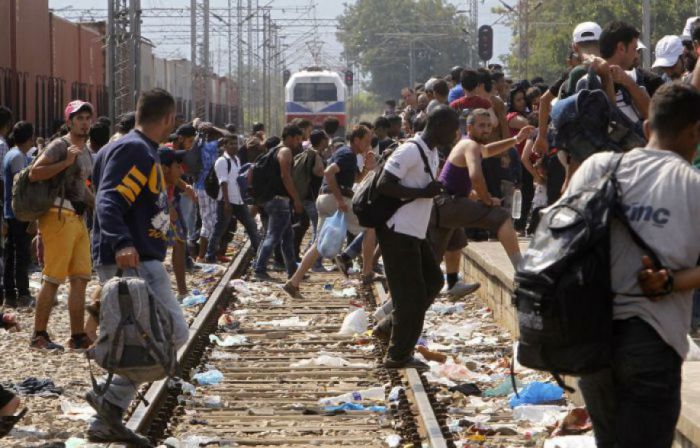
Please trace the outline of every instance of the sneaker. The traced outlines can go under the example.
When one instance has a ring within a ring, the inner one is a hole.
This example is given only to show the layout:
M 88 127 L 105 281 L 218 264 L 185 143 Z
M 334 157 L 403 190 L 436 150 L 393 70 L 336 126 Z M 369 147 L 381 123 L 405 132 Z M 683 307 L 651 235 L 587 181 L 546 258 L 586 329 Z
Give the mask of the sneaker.
M 119 442 L 131 444 L 140 447 L 151 447 L 152 445 L 148 439 L 135 433 L 127 428 L 123 422 L 123 418 L 124 410 L 104 399 L 91 390 L 85 394 L 85 399 L 88 403 L 97 413 L 97 418 L 90 426 L 87 432 L 90 441 L 99 443 L 112 442 Z
M 17 306 L 20 308 L 33 308 L 36 304 L 36 300 L 30 295 L 21 295 L 17 300 Z
M 384 367 L 388 369 L 411 368 L 422 370 L 429 370 L 430 368 L 427 364 L 412 357 L 405 360 L 398 361 L 387 357 L 384 362 Z
M 365 286 L 368 286 L 375 282 L 379 282 L 385 280 L 385 277 L 374 272 L 373 272 L 369 274 L 363 274 L 361 277 L 362 284 Z
M 85 351 L 92 345 L 92 341 L 85 333 L 81 333 L 83 334 L 73 335 L 70 339 L 68 345 L 70 350 L 75 351 Z
M 351 260 L 342 254 L 334 257 L 334 262 L 338 269 L 343 275 L 344 277 L 348 278 L 348 273 L 351 267 Z
M 267 272 L 254 272 L 253 275 L 253 281 L 274 281 L 274 278 L 270 276 Z
M 460 299 L 464 297 L 477 291 L 481 287 L 480 283 L 469 284 L 458 281 L 453 287 L 446 292 L 446 294 L 449 298 L 453 300 Z
M 291 298 L 299 300 L 303 300 L 305 299 L 301 293 L 299 288 L 295 286 L 290 282 L 286 282 L 283 287 L 283 289 Z
M 64 351 L 64 347 L 59 344 L 52 342 L 48 336 L 42 335 L 34 335 L 31 341 L 30 346 L 31 348 L 44 350 L 51 351 Z

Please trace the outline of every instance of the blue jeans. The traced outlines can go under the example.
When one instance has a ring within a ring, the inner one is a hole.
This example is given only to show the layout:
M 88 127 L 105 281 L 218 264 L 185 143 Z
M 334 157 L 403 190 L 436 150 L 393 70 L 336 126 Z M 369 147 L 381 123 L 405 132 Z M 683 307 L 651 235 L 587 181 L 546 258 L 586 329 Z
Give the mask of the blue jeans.
M 357 257 L 361 254 L 364 237 L 364 232 L 356 236 L 352 242 L 348 245 L 343 253 L 344 256 L 350 259 L 353 259 Z
M 231 204 L 230 212 L 226 213 L 223 201 L 217 201 L 217 218 L 212 237 L 209 240 L 206 254 L 206 258 L 210 259 L 214 258 L 219 248 L 222 237 L 231 224 L 231 219 L 234 217 L 243 225 L 252 245 L 253 249 L 257 251 L 259 246 L 260 240 L 255 222 L 246 204 Z
M 141 262 L 138 267 L 138 275 L 146 281 L 155 299 L 159 301 L 170 313 L 173 321 L 174 341 L 177 350 L 187 341 L 189 334 L 189 329 L 184 317 L 183 312 L 173 293 L 170 277 L 162 262 L 155 260 Z M 112 382 L 104 396 L 106 400 L 122 409 L 126 410 L 136 394 L 137 389 L 140 385 L 136 384 L 125 378 L 115 375 Z M 101 284 L 116 275 L 117 265 L 97 266 L 96 269 Z
M 681 368 L 683 360 L 675 350 L 665 343 L 651 326 L 639 318 L 632 318 L 621 321 L 615 321 L 613 327 L 613 358 L 611 368 L 580 377 L 579 385 L 594 427 L 597 448 L 671 448 L 681 405 Z
M 196 225 L 197 217 L 197 204 L 193 201 L 185 194 L 181 194 L 179 201 L 180 209 L 182 213 L 182 217 L 187 233 L 187 242 L 193 242 L 199 239 L 199 230 Z
M 266 273 L 267 269 L 267 263 L 276 245 L 281 242 L 282 252 L 288 276 L 293 275 L 296 270 L 296 264 L 294 256 L 294 236 L 291 221 L 291 213 L 289 199 L 276 197 L 264 204 L 264 211 L 268 216 L 267 231 L 264 240 L 259 249 L 254 269 L 259 274 Z

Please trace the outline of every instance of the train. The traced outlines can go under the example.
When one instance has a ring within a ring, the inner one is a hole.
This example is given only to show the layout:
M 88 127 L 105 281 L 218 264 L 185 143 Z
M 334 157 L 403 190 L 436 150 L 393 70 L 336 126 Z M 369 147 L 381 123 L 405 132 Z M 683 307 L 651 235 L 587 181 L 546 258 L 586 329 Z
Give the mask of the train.
M 98 115 L 108 115 L 108 99 L 105 46 L 106 22 L 76 23 L 60 17 L 49 10 L 48 0 L 0 0 L 0 104 L 9 107 L 13 112 L 15 120 L 25 120 L 34 123 L 37 136 L 48 137 L 63 123 L 63 109 L 71 99 L 81 99 L 92 103 Z M 184 59 L 164 59 L 153 55 L 153 47 L 144 41 L 141 46 L 141 90 L 160 87 L 169 91 L 176 98 L 177 112 L 187 120 L 193 119 L 192 102 L 192 63 Z M 210 101 L 209 120 L 220 126 L 237 121 L 238 87 L 232 79 L 215 75 L 210 77 L 208 89 Z
M 291 75 L 285 87 L 285 118 L 287 123 L 297 118 L 305 118 L 311 121 L 315 127 L 320 127 L 327 117 L 337 117 L 343 130 L 347 124 L 346 102 L 347 94 L 347 88 L 342 78 L 338 73 L 318 67 L 310 67 Z

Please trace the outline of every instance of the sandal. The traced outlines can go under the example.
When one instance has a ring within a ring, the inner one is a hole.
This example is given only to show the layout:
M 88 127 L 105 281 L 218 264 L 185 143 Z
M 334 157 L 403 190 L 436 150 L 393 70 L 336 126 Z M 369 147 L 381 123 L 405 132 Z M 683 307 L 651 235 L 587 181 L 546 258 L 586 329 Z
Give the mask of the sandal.
M 11 416 L 6 416 L 0 417 L 0 438 L 1 438 L 9 434 L 17 423 L 24 417 L 28 410 L 27 408 L 23 408 L 21 412 L 17 415 Z

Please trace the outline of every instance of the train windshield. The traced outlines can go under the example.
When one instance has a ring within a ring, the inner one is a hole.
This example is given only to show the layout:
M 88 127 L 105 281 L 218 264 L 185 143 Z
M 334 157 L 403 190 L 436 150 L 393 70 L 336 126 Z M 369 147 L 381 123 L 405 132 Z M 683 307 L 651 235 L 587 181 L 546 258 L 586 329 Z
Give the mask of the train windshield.
M 333 102 L 338 100 L 337 88 L 334 83 L 299 83 L 294 86 L 294 102 Z

